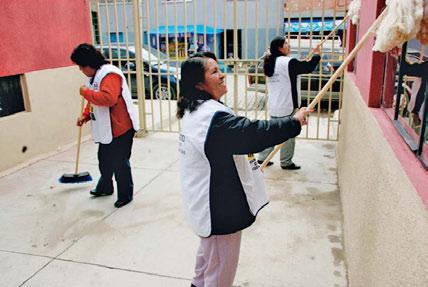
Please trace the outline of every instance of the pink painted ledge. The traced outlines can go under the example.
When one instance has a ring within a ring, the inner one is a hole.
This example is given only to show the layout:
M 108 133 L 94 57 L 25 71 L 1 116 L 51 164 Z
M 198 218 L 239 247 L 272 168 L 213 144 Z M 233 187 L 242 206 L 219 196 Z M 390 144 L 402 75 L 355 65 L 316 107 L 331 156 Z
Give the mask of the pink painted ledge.
M 385 138 L 391 147 L 397 158 L 401 164 L 403 169 L 407 175 L 424 203 L 426 208 L 428 209 L 428 172 L 422 165 L 414 153 L 412 152 L 394 126 L 391 120 L 383 109 L 375 108 L 369 108 L 370 111 L 379 124 Z
M 405 172 L 425 205 L 426 209 L 428 209 L 428 172 L 422 165 L 422 164 L 413 152 L 412 152 L 394 126 L 390 118 L 387 114 L 387 112 L 380 108 L 368 108 L 378 123 L 382 131 L 385 138 L 391 147 Z M 346 77 L 356 83 L 356 75 L 352 72 L 346 72 Z M 428 152 L 425 147 L 424 154 Z

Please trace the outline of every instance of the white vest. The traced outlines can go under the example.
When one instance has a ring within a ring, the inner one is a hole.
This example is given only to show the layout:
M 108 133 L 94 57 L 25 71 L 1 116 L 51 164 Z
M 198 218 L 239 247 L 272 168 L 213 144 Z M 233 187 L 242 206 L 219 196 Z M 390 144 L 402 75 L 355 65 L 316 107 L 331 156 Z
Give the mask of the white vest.
M 282 117 L 287 116 L 293 114 L 294 108 L 292 97 L 291 80 L 289 74 L 289 63 L 292 57 L 281 56 L 276 58 L 274 73 L 272 77 L 266 77 L 268 96 L 268 109 L 270 116 L 278 117 Z M 300 90 L 301 86 L 300 75 L 297 78 L 298 106 L 300 107 L 301 103 L 301 99 Z
M 105 76 L 110 73 L 114 73 L 120 75 L 122 79 L 122 96 L 126 104 L 127 110 L 131 119 L 134 130 L 138 131 L 139 127 L 137 118 L 137 114 L 134 106 L 132 102 L 131 94 L 127 84 L 127 81 L 123 74 L 121 70 L 114 66 L 109 64 L 104 64 L 106 65 L 101 66 L 96 73 L 92 84 L 87 83 L 90 88 L 96 91 L 99 91 L 100 84 Z M 110 107 L 91 104 L 93 114 L 95 119 L 91 119 L 92 135 L 94 142 L 104 144 L 110 144 L 113 138 L 112 133 L 110 113 Z
M 218 111 L 222 111 L 233 114 L 232 110 L 218 102 L 213 100 L 208 100 L 199 106 L 197 110 L 190 113 L 187 110 L 182 120 L 181 132 L 179 140 L 180 167 L 183 199 L 186 211 L 187 219 L 195 233 L 202 237 L 208 237 L 211 233 L 211 227 L 210 204 L 209 198 L 210 192 L 210 183 L 211 171 L 210 164 L 204 150 L 207 134 L 214 114 Z M 255 160 L 250 165 L 247 155 L 233 155 L 234 162 L 250 208 L 251 213 L 255 216 L 262 207 L 268 203 L 268 198 L 265 189 L 264 181 L 258 165 Z M 221 149 L 221 145 L 217 148 Z

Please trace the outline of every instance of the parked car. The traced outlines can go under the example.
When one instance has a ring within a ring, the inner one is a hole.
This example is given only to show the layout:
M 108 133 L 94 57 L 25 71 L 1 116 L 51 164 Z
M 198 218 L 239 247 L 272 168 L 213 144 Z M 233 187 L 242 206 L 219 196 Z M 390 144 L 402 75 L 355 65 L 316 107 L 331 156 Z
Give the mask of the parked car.
M 342 53 L 334 53 L 334 59 L 331 59 L 331 53 L 324 52 L 322 58 L 321 64 L 322 70 L 321 72 L 322 76 L 319 75 L 319 63 L 313 72 L 309 75 L 304 75 L 300 76 L 301 82 L 300 90 L 302 98 L 302 105 L 306 104 L 305 100 L 309 94 L 310 101 L 314 99 L 321 88 L 327 83 L 330 78 L 328 75 L 331 75 L 341 64 L 343 60 L 343 56 Z M 256 90 L 259 92 L 265 92 L 265 87 L 266 79 L 263 70 L 263 56 L 257 62 L 249 66 L 248 71 L 248 83 L 249 85 L 248 90 Z M 334 82 L 332 89 L 332 105 L 333 109 L 338 107 L 340 92 L 340 78 Z M 305 58 L 309 51 L 301 51 L 299 56 L 298 51 L 292 50 L 290 57 L 301 58 L 299 59 Z M 321 100 L 322 108 L 328 106 L 329 96 L 328 94 Z
M 152 52 L 151 54 L 146 48 L 142 48 L 142 56 L 144 71 L 144 75 L 145 99 L 151 99 L 151 91 L 152 89 L 153 99 L 161 99 L 165 100 L 169 99 L 173 100 L 177 100 L 177 74 L 179 71 L 176 67 L 165 64 L 164 60 L 167 56 L 159 51 L 160 56 L 159 58 Z M 101 50 L 105 57 L 113 64 L 121 68 L 127 78 L 128 72 L 130 76 L 132 98 L 137 98 L 136 64 L 135 61 L 136 57 L 135 48 L 134 46 L 124 47 L 119 47 L 112 45 L 111 47 L 103 46 Z M 129 56 L 129 62 L 127 59 Z

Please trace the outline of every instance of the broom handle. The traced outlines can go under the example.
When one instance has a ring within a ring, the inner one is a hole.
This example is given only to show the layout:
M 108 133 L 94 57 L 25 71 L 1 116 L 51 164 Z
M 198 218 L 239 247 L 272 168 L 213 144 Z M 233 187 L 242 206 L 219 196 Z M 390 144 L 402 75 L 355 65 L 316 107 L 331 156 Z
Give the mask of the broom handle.
M 80 147 L 82 131 L 82 124 L 78 129 L 77 149 L 77 150 L 75 166 L 75 172 L 74 174 L 78 175 L 78 165 L 80 153 Z M 80 117 L 82 117 L 84 108 L 84 99 L 82 96 L 81 103 Z
M 341 65 L 332 76 L 328 82 L 324 86 L 311 103 L 309 104 L 308 109 L 314 109 L 314 108 L 328 91 L 331 87 L 335 81 L 345 68 L 355 57 L 357 53 L 363 46 L 370 37 L 372 33 L 374 33 L 378 25 L 385 16 L 389 7 L 387 6 L 368 30 L 354 48 L 345 59 Z M 268 163 L 273 157 L 281 148 L 285 144 L 283 143 L 276 146 L 274 150 L 269 154 L 260 167 L 262 172 Z
M 346 16 L 331 32 L 325 37 L 324 38 L 317 46 L 322 46 L 328 38 L 330 38 L 339 28 L 339 27 L 349 19 L 349 15 L 346 15 Z M 314 51 L 314 49 L 311 49 L 309 53 L 306 58 L 306 60 L 310 60 L 312 58 Z

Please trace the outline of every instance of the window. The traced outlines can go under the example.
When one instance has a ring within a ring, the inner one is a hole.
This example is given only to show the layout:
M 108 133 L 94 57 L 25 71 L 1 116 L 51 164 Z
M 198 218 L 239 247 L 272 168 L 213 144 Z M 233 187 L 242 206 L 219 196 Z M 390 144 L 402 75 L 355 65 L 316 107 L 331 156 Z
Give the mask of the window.
M 92 26 L 93 30 L 94 43 L 99 44 L 100 42 L 100 34 L 98 22 L 98 13 L 95 11 L 91 11 Z
M 419 49 L 414 49 L 405 42 L 398 63 L 399 68 L 395 83 L 393 88 L 389 90 L 395 91 L 395 97 L 388 97 L 384 90 L 383 109 L 391 116 L 394 125 L 409 147 L 421 161 L 424 166 L 428 169 L 428 130 L 427 126 L 428 122 L 428 87 L 427 83 L 428 69 L 428 58 L 424 56 L 424 52 Z
M 110 42 L 115 43 L 117 42 L 122 43 L 124 42 L 123 33 L 124 32 L 111 32 L 110 35 Z
M 10 115 L 20 112 L 25 111 L 25 105 L 23 93 L 23 90 L 21 86 L 21 75 L 13 75 L 15 76 L 0 77 L 0 117 L 4 117 Z

